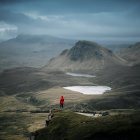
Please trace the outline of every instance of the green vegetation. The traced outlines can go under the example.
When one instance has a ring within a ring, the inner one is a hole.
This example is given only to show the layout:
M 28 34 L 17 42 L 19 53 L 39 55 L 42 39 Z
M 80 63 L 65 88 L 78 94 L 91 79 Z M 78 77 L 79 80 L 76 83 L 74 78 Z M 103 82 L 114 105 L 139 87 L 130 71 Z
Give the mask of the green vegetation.
M 3 140 L 9 140 L 7 139 L 12 140 L 14 138 L 16 139 L 14 140 L 18 140 L 19 136 L 21 140 L 25 140 L 25 136 L 26 137 L 28 133 L 26 123 L 25 123 L 27 118 L 25 119 L 23 114 L 6 113 L 2 113 L 1 115 L 0 113 L 0 133 L 1 137 L 0 138 Z
M 51 122 L 49 126 L 43 129 L 41 129 L 37 131 L 38 135 L 36 139 L 39 140 L 78 140 L 76 139 L 83 140 L 87 140 L 112 139 L 118 139 L 116 140 L 123 139 L 135 139 L 139 136 L 140 130 L 140 112 L 136 112 L 133 114 L 121 114 L 109 116 L 95 118 L 83 116 L 69 111 L 61 111 L 63 112 L 58 112 L 54 114 L 54 117 Z
M 25 67 L 21 67 L 5 70 L 0 73 L 0 140 L 26 140 L 30 132 L 38 132 L 37 140 L 78 140 L 115 139 L 128 139 L 135 139 L 138 135 L 140 131 L 140 111 L 134 111 L 135 109 L 139 110 L 140 106 L 140 98 L 139 94 L 140 90 L 140 64 L 128 66 L 124 60 L 113 54 L 110 50 L 103 48 L 95 43 L 85 41 L 81 41 L 68 51 L 64 51 L 60 56 L 51 60 L 50 62 L 56 62 L 41 68 Z M 95 118 L 82 116 L 69 111 L 63 111 L 55 113 L 53 118 L 49 126 L 45 128 L 45 121 L 47 118 L 47 113 L 50 108 L 59 109 L 59 98 L 62 94 L 65 98 L 65 109 L 69 109 L 73 111 L 90 112 L 97 111 L 95 112 L 108 111 L 110 115 L 102 117 Z M 64 89 L 63 86 L 74 86 L 76 85 L 86 86 L 95 85 L 105 85 L 111 87 L 113 90 L 101 95 L 86 95 L 76 92 Z M 93 78 L 77 77 L 66 75 L 65 72 L 54 68 L 60 68 L 78 73 L 83 73 L 97 75 Z M 139 51 L 135 50 L 139 57 Z M 52 71 L 47 69 L 52 67 Z M 70 58 L 74 59 L 75 61 L 70 60 Z
M 30 132 L 35 131 L 37 130 L 45 127 L 45 121 L 47 118 L 47 113 L 38 113 L 34 114 L 26 112 L 24 113 L 20 113 L 10 112 L 12 113 L 6 112 L 1 112 L 0 115 L 0 140 L 27 140 L 28 137 Z

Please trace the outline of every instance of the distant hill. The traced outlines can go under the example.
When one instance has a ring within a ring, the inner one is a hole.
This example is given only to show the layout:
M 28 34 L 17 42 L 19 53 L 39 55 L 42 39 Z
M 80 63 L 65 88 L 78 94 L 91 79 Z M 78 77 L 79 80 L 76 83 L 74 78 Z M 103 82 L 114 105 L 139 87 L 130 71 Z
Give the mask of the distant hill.
M 68 50 L 64 50 L 59 56 L 52 59 L 47 63 L 49 64 L 45 66 L 44 69 L 54 70 L 73 71 L 83 71 L 92 70 L 97 71 L 106 67 L 114 65 L 125 65 L 126 63 L 126 61 L 117 56 L 110 50 L 105 48 L 94 42 L 86 41 L 78 41 L 72 48 Z
M 120 55 L 119 53 L 120 57 L 121 57 L 129 62 L 131 65 L 140 64 L 140 57 L 139 59 L 140 53 L 140 42 L 135 43 L 134 45 L 130 45 L 129 47 L 122 49 L 122 51 L 120 51 Z
M 5 69 L 22 66 L 28 66 L 39 67 L 45 65 L 49 59 L 53 57 L 60 53 L 62 50 L 67 49 L 72 47 L 75 41 L 61 38 L 54 37 L 46 35 L 36 35 L 23 34 L 19 35 L 15 38 L 5 41 L 0 43 L 0 71 Z
M 107 48 L 111 50 L 115 53 L 119 53 L 120 51 L 121 50 L 126 48 L 132 44 L 130 43 L 117 44 L 111 43 L 107 43 L 109 44 L 105 43 L 102 45 L 106 47 L 104 48 Z

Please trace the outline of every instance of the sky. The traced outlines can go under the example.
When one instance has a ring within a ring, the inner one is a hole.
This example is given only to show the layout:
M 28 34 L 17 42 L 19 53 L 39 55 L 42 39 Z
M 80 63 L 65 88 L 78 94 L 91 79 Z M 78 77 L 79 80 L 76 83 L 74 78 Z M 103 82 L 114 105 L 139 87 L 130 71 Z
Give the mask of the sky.
M 15 37 L 19 34 L 35 34 L 40 35 L 45 34 L 64 38 L 73 39 L 95 40 L 99 41 L 103 40 L 108 41 L 140 41 L 140 0 L 0 0 L 0 40 L 4 40 Z

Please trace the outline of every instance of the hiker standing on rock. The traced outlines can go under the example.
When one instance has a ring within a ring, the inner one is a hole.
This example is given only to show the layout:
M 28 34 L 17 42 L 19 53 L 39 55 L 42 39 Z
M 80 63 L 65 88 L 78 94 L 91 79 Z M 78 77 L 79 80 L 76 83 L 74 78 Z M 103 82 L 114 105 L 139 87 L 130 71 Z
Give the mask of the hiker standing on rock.
M 60 108 L 63 108 L 64 102 L 64 97 L 62 95 L 60 98 Z

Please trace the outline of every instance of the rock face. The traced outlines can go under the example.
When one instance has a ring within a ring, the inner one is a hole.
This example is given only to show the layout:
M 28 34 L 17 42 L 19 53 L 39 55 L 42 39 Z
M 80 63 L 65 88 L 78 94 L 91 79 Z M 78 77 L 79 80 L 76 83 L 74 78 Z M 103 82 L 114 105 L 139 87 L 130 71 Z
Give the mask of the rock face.
M 54 58 L 49 61 L 48 65 L 46 65 L 43 69 L 55 70 L 70 71 L 88 71 L 92 70 L 96 71 L 104 68 L 105 67 L 111 66 L 114 65 L 125 65 L 125 60 L 124 60 L 117 56 L 110 50 L 103 47 L 94 42 L 86 41 L 79 41 L 75 44 L 74 48 L 73 46 L 70 50 L 64 50 L 59 56 Z
M 100 46 L 98 44 L 86 41 L 81 41 L 77 42 L 73 48 L 72 47 L 68 53 L 68 57 L 69 56 L 71 60 L 75 61 L 79 60 L 81 61 L 88 60 L 94 57 L 96 57 L 98 59 L 102 59 L 103 55 L 103 51 L 107 51 L 105 52 L 112 54 L 112 52 L 105 49 L 103 50 L 104 49 Z

